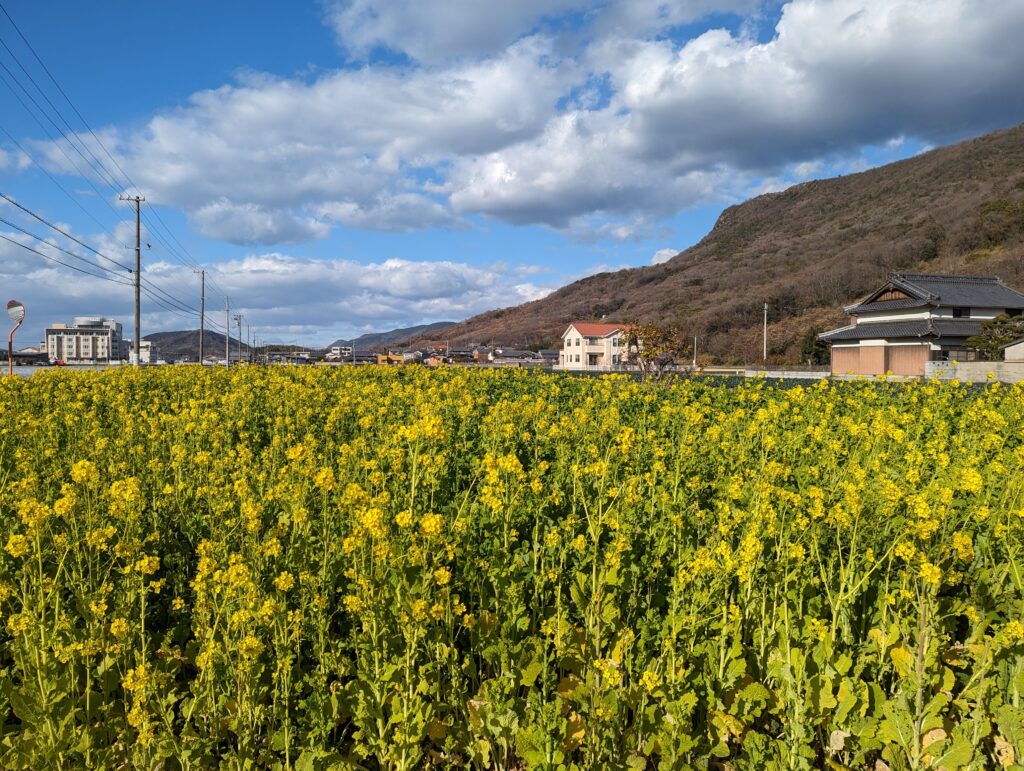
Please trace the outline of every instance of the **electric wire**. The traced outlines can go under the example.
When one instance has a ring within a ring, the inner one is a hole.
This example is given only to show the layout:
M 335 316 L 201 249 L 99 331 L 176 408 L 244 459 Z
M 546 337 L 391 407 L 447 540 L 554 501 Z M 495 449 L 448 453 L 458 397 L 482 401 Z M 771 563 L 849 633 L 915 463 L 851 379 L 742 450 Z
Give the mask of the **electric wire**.
M 7 43 L 0 37 L 0 43 L 68 130 L 70 135 L 60 129 L 31 96 L 19 80 L 18 84 L 54 127 L 112 190 L 117 191 L 119 185 L 113 174 L 80 137 L 77 132 L 27 69 Z M 0 8 L 25 45 L 56 88 L 94 140 L 132 188 L 140 189 L 98 136 L 67 94 L 5 7 L 0 2 Z M 164 221 L 157 209 L 147 202 L 146 207 L 177 247 L 165 241 L 156 224 L 148 217 L 144 217 L 150 232 L 156 240 L 161 241 L 172 256 L 189 267 L 198 268 L 199 264 Z M 91 156 L 92 162 L 80 150 L 75 141 Z
M 56 263 L 78 272 L 115 283 L 127 286 L 133 286 L 132 282 L 128 281 L 122 281 L 110 275 L 95 273 L 65 262 L 31 247 L 5 235 L 0 234 L 0 239 L 20 247 L 37 255 L 45 259 Z
M 119 186 L 114 174 L 86 143 L 5 41 L 0 37 L 0 43 L 70 133 L 65 133 L 10 69 L 1 61 L 0 66 L 7 75 L 3 82 L 40 128 L 57 147 L 66 159 L 122 222 L 119 214 L 67 152 L 62 143 L 53 136 L 6 79 L 12 79 L 38 111 L 104 183 L 117 193 Z M 102 141 L 62 87 L 1 1 L 0 9 L 39 65 L 89 133 L 95 142 L 132 188 L 139 188 Z M 159 227 L 147 216 L 143 216 L 151 236 L 160 243 L 176 261 L 193 268 L 202 268 L 162 218 L 157 209 L 147 202 L 146 207 L 158 223 Z M 132 269 L 103 254 L 5 196 L 6 200 L 73 241 L 122 268 Z M 89 212 L 4 129 L 4 133 L 36 165 L 84 212 L 102 227 L 102 223 Z M 168 292 L 141 277 L 140 290 L 144 283 L 187 312 L 198 315 L 198 311 Z M 212 274 L 207 278 L 212 288 L 226 298 L 225 293 Z M 160 228 L 179 248 L 172 246 L 160 232 Z M 211 326 L 220 327 L 211 317 Z M 77 255 L 67 252 L 78 259 L 84 259 Z M 61 248 L 42 240 L 54 248 Z M 93 159 L 86 157 L 82 149 Z
M 134 272 L 133 268 L 118 261 L 101 252 L 77 238 L 56 225 L 55 225 L 2 192 L 0 192 L 0 197 L 30 216 L 100 257 L 126 270 Z
M 95 269 L 101 270 L 112 275 L 119 275 L 111 270 L 95 263 L 88 259 L 66 249 L 2 217 L 0 217 L 0 222 L 44 244 L 86 264 Z

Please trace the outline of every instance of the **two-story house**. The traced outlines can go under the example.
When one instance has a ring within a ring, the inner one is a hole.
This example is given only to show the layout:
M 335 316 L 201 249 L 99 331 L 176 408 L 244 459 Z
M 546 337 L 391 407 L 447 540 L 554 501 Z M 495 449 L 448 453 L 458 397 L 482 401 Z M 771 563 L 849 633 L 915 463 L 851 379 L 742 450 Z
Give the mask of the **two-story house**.
M 900 273 L 892 273 L 885 284 L 858 302 L 843 309 L 852 316 L 853 324 L 818 335 L 831 346 L 831 367 L 833 375 L 845 374 L 923 376 L 926 362 L 938 360 L 974 361 L 978 354 L 966 344 L 967 339 L 979 332 L 983 322 L 1003 314 L 1018 315 L 1024 313 L 1024 294 L 1006 286 L 998 277 Z
M 622 368 L 628 358 L 626 347 L 625 332 L 629 329 L 628 325 L 603 323 L 573 322 L 562 335 L 563 346 L 559 354 L 558 367 L 564 370 L 610 371 Z

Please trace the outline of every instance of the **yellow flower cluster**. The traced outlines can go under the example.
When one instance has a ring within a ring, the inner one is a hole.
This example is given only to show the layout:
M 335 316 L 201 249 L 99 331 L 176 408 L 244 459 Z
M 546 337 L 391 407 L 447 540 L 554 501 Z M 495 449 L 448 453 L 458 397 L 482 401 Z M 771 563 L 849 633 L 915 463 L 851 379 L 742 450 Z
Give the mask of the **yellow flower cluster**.
M 0 561 L 0 663 L 17 709 L 46 720 L 7 720 L 0 767 L 25 768 L 30 753 L 68 767 L 281 767 L 338 762 L 376 768 L 470 767 L 691 768 L 923 767 L 940 763 L 987 768 L 1020 733 L 1015 699 L 1024 665 L 1020 575 L 1024 575 L 1024 387 L 968 386 L 920 382 L 781 384 L 693 379 L 653 385 L 625 377 L 567 378 L 530 372 L 372 368 L 182 368 L 52 373 L 0 382 L 0 435 L 20 439 L 0 443 L 0 523 L 5 533 Z

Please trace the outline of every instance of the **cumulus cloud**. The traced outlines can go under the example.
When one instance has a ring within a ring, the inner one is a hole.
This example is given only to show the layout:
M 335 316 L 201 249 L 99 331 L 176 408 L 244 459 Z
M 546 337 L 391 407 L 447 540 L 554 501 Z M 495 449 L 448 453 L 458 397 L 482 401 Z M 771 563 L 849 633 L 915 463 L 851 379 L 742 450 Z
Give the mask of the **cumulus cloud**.
M 464 225 L 447 207 L 425 195 L 408 193 L 402 194 L 383 193 L 371 202 L 357 203 L 349 201 L 324 203 L 317 210 L 324 219 L 358 229 L 378 231 L 408 231 L 427 227 L 458 228 Z
M 192 219 L 198 225 L 200 232 L 209 237 L 244 245 L 271 243 L 295 243 L 328 236 L 330 226 L 313 218 L 299 218 L 287 210 L 267 209 L 254 203 L 238 204 L 222 199 L 201 207 L 192 212 Z
M 587 0 L 521 0 L 514 2 L 475 0 L 400 0 L 384 4 L 370 0 L 345 0 L 327 5 L 327 17 L 343 46 L 356 56 L 365 56 L 378 47 L 404 53 L 421 62 L 434 63 L 448 59 L 470 56 L 482 57 L 507 46 L 529 31 L 542 19 L 587 7 Z
M 676 256 L 680 250 L 669 247 L 668 247 L 657 250 L 651 259 L 651 264 L 655 264 L 655 265 L 664 263 Z
M 139 131 L 107 129 L 101 136 L 154 201 L 184 208 L 201 232 L 238 243 L 284 243 L 324 236 L 331 226 L 379 230 L 458 227 L 479 214 L 516 225 L 544 224 L 580 237 L 581 225 L 592 225 L 591 237 L 615 239 L 639 222 L 654 223 L 695 204 L 732 199 L 740 192 L 784 185 L 784 171 L 801 180 L 859 154 L 861 147 L 903 140 L 936 144 L 1019 122 L 1024 114 L 1024 48 L 1017 39 L 1024 24 L 1024 2 L 980 4 L 978 0 L 791 0 L 782 6 L 774 34 L 767 42 L 741 23 L 735 30 L 713 29 L 682 43 L 673 30 L 713 12 L 733 12 L 756 18 L 763 6 L 756 0 L 604 0 L 526 0 L 522 3 L 346 0 L 325 5 L 328 19 L 347 48 L 361 56 L 381 47 L 405 53 L 412 63 L 330 71 L 310 81 L 250 75 L 238 83 L 194 94 L 182 108 L 155 116 Z M 69 171 L 61 146 L 41 143 L 51 168 Z
M 281 252 L 262 252 L 207 267 L 208 309 L 210 326 L 223 328 L 223 317 L 214 310 L 212 286 L 235 298 L 232 309 L 243 314 L 263 338 L 283 341 L 312 334 L 332 339 L 372 329 L 383 330 L 439 320 L 459 320 L 495 307 L 515 305 L 542 297 L 554 288 L 526 278 L 540 269 L 530 265 L 473 266 L 463 262 L 391 259 L 364 264 L 351 260 L 310 259 Z M 22 300 L 29 311 L 20 337 L 22 346 L 36 343 L 49 323 L 69 321 L 74 315 L 103 315 L 123 322 L 126 336 L 132 337 L 133 288 L 130 276 L 111 263 L 86 255 L 113 271 L 107 273 L 15 232 L 0 232 L 15 243 L 0 238 L 0 278 L 10 295 Z M 197 309 L 199 281 L 191 269 L 178 263 L 149 258 L 145 260 L 142 333 L 199 327 Z M 116 240 L 126 234 L 116 231 L 113 238 L 94 235 L 80 236 L 117 260 L 123 247 Z M 24 244 L 100 276 L 82 274 L 28 251 L 17 244 Z M 56 243 L 75 252 L 73 241 L 55 238 Z
M 319 209 L 336 221 L 358 227 L 401 230 L 453 220 L 429 189 L 434 168 L 450 159 L 485 154 L 538 133 L 557 112 L 557 101 L 575 78 L 575 64 L 551 58 L 551 40 L 538 37 L 524 38 L 492 57 L 435 70 L 381 67 L 331 72 L 311 82 L 250 75 L 241 83 L 195 94 L 184 107 L 153 117 L 140 132 L 103 131 L 100 138 L 153 202 L 182 207 L 205 233 L 239 243 L 275 243 L 322 235 L 324 230 L 303 211 Z M 68 141 L 33 143 L 51 169 L 65 173 L 78 173 Z M 96 145 L 90 136 L 82 136 L 84 145 Z
M 326 5 L 326 15 L 340 42 L 350 53 L 358 57 L 366 57 L 378 47 L 402 53 L 419 62 L 433 64 L 458 58 L 486 56 L 509 45 L 524 35 L 566 27 L 565 16 L 571 15 L 576 37 L 584 40 L 609 34 L 633 36 L 659 33 L 697 20 L 712 13 L 750 13 L 757 9 L 760 0 L 604 0 L 521 0 L 512 3 L 501 0 L 395 0 L 386 4 L 370 0 L 337 0 Z

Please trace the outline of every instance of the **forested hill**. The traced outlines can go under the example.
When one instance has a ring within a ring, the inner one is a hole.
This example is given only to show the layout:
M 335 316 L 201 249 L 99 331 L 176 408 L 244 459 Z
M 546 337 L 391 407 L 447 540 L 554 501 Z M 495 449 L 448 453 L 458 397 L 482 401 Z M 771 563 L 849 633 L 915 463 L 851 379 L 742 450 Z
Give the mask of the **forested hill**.
M 571 320 L 642 320 L 680 324 L 685 333 L 701 337 L 700 349 L 721 361 L 740 362 L 760 359 L 763 302 L 770 307 L 770 356 L 779 361 L 798 361 L 801 337 L 810 329 L 825 329 L 845 322 L 840 308 L 876 286 L 893 270 L 999 275 L 1008 284 L 1024 291 L 1024 126 L 1018 126 L 861 173 L 800 184 L 778 193 L 764 195 L 726 209 L 705 239 L 663 264 L 594 275 L 564 287 L 541 300 L 479 315 L 444 330 L 451 342 L 494 341 L 517 345 L 553 343 Z

